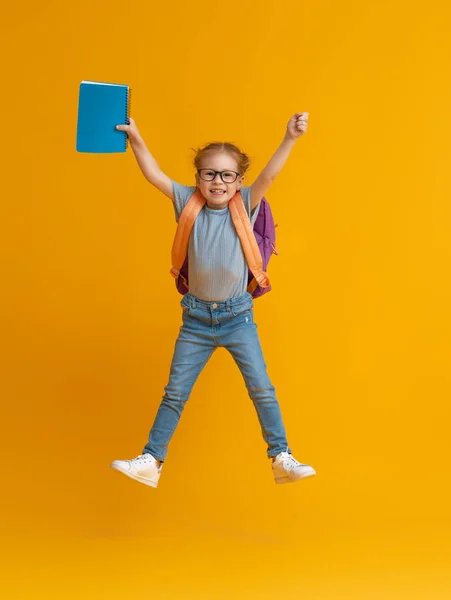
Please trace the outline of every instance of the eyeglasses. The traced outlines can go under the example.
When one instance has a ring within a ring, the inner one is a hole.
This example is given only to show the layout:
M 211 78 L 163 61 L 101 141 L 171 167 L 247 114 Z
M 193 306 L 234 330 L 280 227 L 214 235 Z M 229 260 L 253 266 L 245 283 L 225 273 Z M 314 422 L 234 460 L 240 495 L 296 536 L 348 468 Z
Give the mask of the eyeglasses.
M 231 183 L 235 181 L 240 174 L 240 173 L 229 170 L 223 171 L 217 171 L 210 169 L 200 169 L 197 171 L 202 180 L 208 181 L 213 181 L 215 178 L 217 173 L 219 173 L 221 178 L 223 182 L 227 183 Z

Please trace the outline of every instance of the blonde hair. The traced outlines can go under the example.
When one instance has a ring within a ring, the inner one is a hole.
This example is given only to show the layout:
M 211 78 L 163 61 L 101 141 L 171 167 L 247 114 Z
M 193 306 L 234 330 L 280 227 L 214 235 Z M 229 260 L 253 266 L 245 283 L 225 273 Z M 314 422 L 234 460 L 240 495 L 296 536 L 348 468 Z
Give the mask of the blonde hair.
M 250 165 L 250 158 L 238 148 L 235 144 L 228 142 L 212 142 L 197 150 L 191 148 L 196 154 L 194 158 L 194 166 L 196 171 L 201 168 L 202 160 L 210 154 L 223 153 L 231 155 L 237 161 L 237 169 L 241 176 L 244 176 Z

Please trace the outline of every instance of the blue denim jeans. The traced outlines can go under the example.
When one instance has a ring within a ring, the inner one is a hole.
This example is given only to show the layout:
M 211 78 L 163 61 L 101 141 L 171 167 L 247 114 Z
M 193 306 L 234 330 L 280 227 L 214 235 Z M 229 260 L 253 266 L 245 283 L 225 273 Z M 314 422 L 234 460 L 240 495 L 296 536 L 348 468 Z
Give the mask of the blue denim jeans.
M 169 381 L 143 452 L 152 454 L 155 458 L 163 462 L 166 456 L 169 442 L 175 430 L 186 402 L 199 375 L 213 353 L 218 347 L 224 347 L 229 351 L 241 371 L 249 395 L 255 406 L 263 437 L 267 445 L 267 457 L 273 457 L 284 451 L 290 453 L 279 405 L 275 395 L 275 390 L 268 376 L 254 318 L 252 297 L 247 291 L 244 295 L 221 302 L 206 302 L 187 293 L 181 301 L 182 312 L 182 324 L 176 343 L 170 371 Z

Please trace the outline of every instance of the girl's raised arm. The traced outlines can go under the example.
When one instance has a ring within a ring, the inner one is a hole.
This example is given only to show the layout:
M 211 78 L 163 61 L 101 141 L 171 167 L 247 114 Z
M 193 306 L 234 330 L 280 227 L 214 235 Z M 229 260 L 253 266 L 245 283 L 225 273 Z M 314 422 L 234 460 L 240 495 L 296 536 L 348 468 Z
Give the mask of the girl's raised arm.
M 295 113 L 288 122 L 284 139 L 277 150 L 272 157 L 267 165 L 260 174 L 251 187 L 251 211 L 259 202 L 284 165 L 296 141 L 300 136 L 305 134 L 307 130 L 309 113 L 304 111 L 303 113 Z
M 126 125 L 116 125 L 117 130 L 125 131 L 128 137 L 137 162 L 143 174 L 148 181 L 173 201 L 173 192 L 171 179 L 161 170 L 156 161 L 148 149 L 136 126 L 134 119 L 129 117 L 130 124 Z

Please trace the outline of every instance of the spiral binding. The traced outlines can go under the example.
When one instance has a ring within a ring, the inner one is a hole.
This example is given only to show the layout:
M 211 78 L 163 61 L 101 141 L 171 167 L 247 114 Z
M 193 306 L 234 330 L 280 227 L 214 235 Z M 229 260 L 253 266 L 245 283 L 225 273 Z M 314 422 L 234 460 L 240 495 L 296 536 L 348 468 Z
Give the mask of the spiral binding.
M 130 124 L 130 120 L 129 119 L 130 115 L 131 103 L 131 88 L 127 87 L 126 108 L 125 123 Z M 127 150 L 129 139 L 127 134 L 125 137 L 125 150 Z

